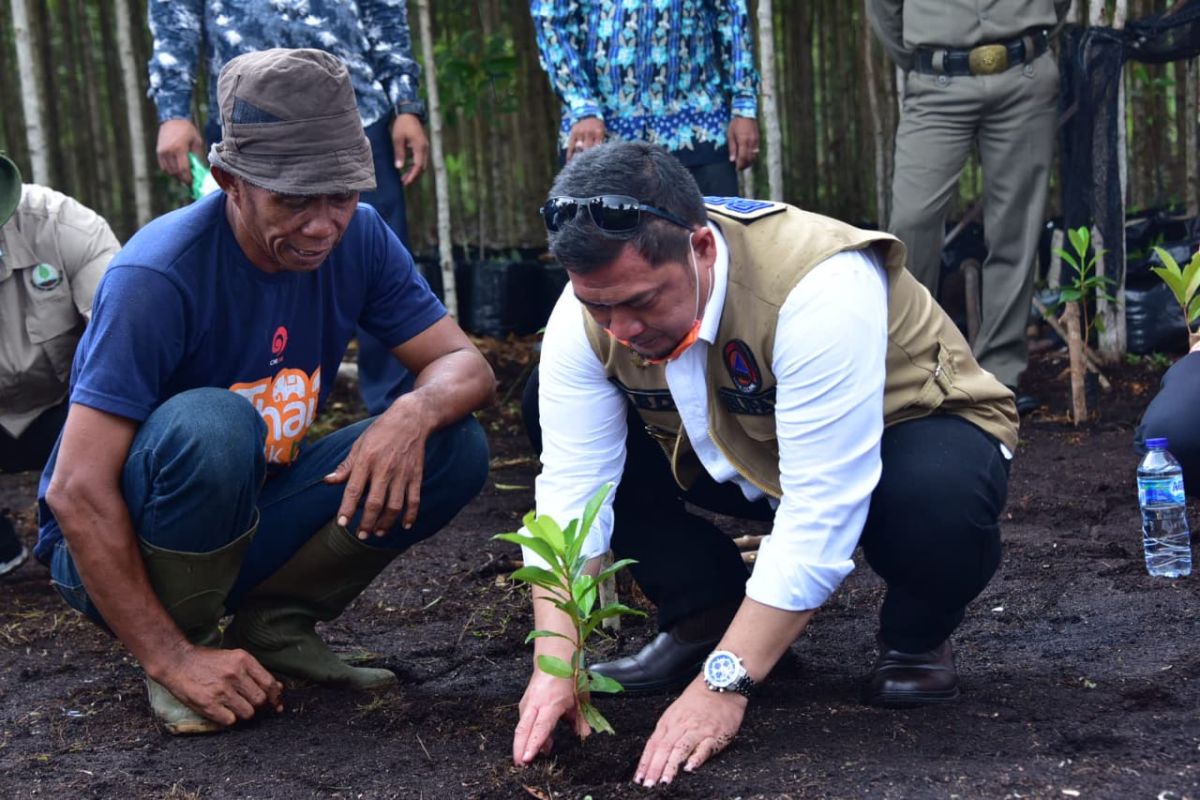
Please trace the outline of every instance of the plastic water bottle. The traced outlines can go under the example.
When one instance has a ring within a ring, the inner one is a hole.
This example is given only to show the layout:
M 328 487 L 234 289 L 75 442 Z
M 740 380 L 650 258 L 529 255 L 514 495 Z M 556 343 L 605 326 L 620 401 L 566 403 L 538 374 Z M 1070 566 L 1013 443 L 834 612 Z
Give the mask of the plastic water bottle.
M 1145 559 L 1149 575 L 1175 578 L 1190 575 L 1192 563 L 1182 469 L 1179 463 L 1167 450 L 1168 442 L 1167 438 L 1151 438 L 1144 441 L 1148 451 L 1138 466 L 1137 473 L 1138 492 L 1143 524 L 1143 538 Z

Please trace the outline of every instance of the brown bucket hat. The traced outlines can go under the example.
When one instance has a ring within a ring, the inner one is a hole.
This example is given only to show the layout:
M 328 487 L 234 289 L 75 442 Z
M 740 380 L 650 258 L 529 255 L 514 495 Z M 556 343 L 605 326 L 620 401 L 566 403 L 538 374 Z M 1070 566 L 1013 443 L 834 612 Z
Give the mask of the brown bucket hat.
M 18 206 L 22 195 L 22 178 L 19 170 L 15 163 L 7 157 L 4 153 L 0 152 L 0 225 L 5 224 L 13 214 Z
M 371 148 L 363 130 L 354 91 L 346 68 L 336 57 L 316 49 L 271 49 L 241 55 L 226 63 L 218 79 L 218 97 L 223 139 L 210 149 L 209 162 L 264 189 L 284 194 L 314 195 L 373 190 L 376 186 Z

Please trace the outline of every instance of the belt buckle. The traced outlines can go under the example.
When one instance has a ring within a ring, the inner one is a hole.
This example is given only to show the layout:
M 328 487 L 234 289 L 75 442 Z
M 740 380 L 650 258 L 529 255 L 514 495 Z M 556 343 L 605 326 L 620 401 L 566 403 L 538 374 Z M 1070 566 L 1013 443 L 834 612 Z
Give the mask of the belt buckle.
M 990 44 L 976 47 L 970 50 L 968 56 L 968 64 L 970 71 L 973 75 L 983 75 L 994 74 L 1005 71 L 1009 67 L 1007 46 L 1000 44 Z

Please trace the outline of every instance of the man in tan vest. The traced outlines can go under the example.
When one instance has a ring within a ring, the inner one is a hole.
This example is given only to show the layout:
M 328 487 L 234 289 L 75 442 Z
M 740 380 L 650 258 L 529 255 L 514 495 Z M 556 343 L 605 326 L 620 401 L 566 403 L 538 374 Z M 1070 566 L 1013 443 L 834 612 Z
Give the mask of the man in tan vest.
M 984 178 L 984 225 L 987 253 L 982 272 L 982 320 L 973 350 L 980 364 L 1014 390 L 1028 363 L 1026 336 L 1034 280 L 1036 248 L 1042 225 L 1054 144 L 1058 91 L 1058 72 L 1047 34 L 1065 14 L 1070 0 L 868 0 L 866 8 L 872 25 L 892 60 L 905 72 L 903 108 L 897 130 L 890 230 L 910 248 L 909 269 L 937 298 L 946 213 L 968 155 L 977 145 Z M 1016 401 L 1023 414 L 1037 407 L 1037 399 L 1024 394 Z
M 636 769 L 635 780 L 649 786 L 699 766 L 735 736 L 754 684 L 763 680 L 852 567 L 856 546 L 889 586 L 880 617 L 879 657 L 863 691 L 867 703 L 898 707 L 950 700 L 960 691 L 948 638 L 1000 562 L 999 515 L 1005 502 L 1008 466 L 1018 436 L 1013 394 L 976 364 L 958 330 L 904 267 L 904 246 L 888 234 L 865 231 L 778 203 L 711 197 L 707 208 L 688 172 L 659 148 L 633 142 L 607 144 L 579 154 L 559 173 L 543 211 L 552 250 L 571 278 L 548 323 L 537 381 L 526 395 L 526 420 L 544 465 L 536 487 L 537 511 L 563 521 L 578 516 L 590 495 L 606 480 L 617 484 L 615 499 L 602 509 L 582 552 L 638 559 L 632 574 L 658 609 L 661 633 L 638 654 L 593 668 L 634 690 L 651 691 L 688 686 L 663 716 Z M 513 746 L 514 762 L 522 766 L 550 748 L 550 734 L 560 717 L 587 728 L 574 714 L 571 683 L 535 669 L 522 700 Z M 749 578 L 733 542 L 716 527 L 685 509 L 684 500 L 717 512 L 774 521 Z M 567 619 L 535 589 L 535 627 L 567 633 Z M 568 638 L 536 638 L 535 655 L 568 656 Z

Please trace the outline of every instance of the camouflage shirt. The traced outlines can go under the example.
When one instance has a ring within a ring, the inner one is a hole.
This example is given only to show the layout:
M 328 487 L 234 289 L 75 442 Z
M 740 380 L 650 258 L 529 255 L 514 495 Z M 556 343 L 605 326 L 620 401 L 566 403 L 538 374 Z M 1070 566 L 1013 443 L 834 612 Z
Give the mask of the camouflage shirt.
M 190 117 L 191 100 L 202 44 L 209 78 L 209 109 L 217 108 L 216 77 L 225 63 L 243 53 L 276 47 L 321 49 L 341 58 L 350 72 L 364 126 L 385 118 L 394 107 L 399 113 L 425 114 L 418 96 L 419 65 L 414 61 L 405 0 L 149 0 L 148 13 L 154 48 L 149 64 L 149 95 L 157 105 L 159 121 Z

